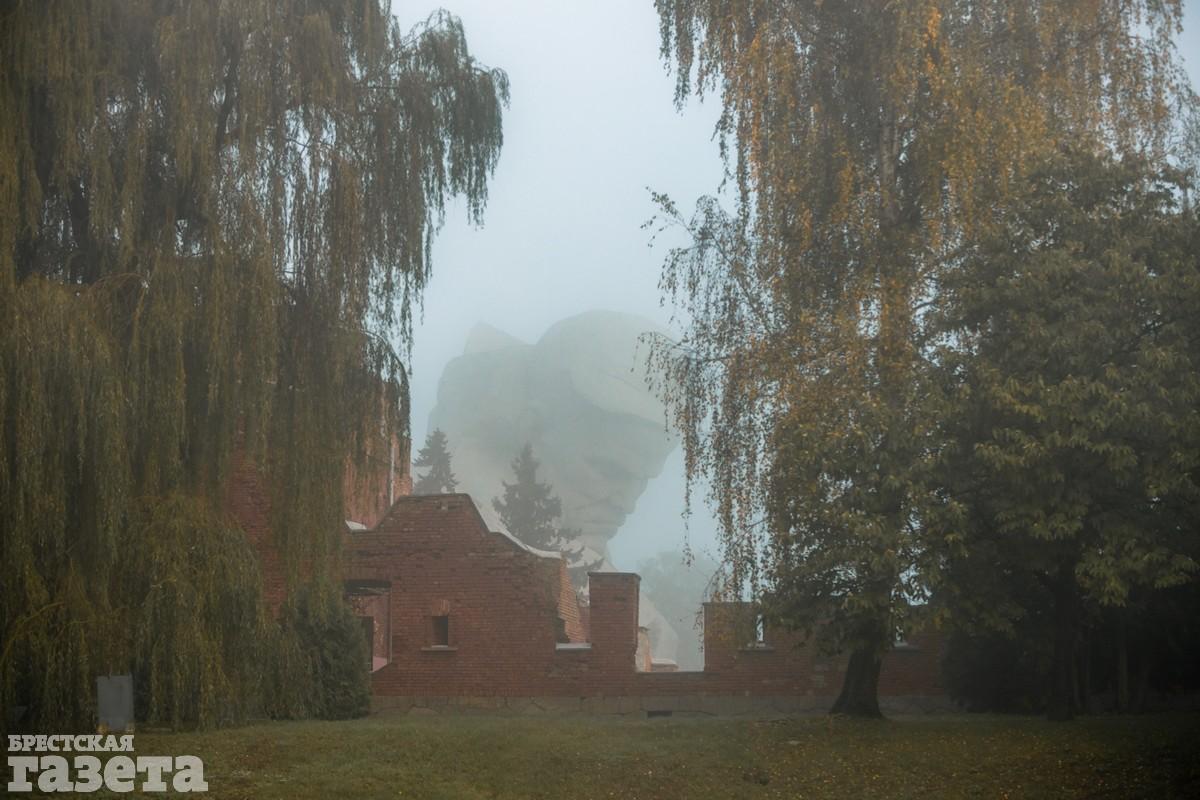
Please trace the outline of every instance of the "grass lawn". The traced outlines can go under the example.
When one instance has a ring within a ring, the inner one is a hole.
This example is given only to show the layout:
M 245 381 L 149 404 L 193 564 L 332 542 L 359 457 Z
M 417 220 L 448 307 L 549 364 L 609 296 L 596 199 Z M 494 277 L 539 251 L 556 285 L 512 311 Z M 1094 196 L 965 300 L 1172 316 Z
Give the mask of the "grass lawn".
M 910 798 L 1200 798 L 1200 714 L 1086 718 L 1058 725 L 1034 718 L 964 715 L 897 718 L 875 723 L 821 717 L 763 722 L 728 719 L 507 718 L 484 716 L 428 717 L 383 716 L 348 722 L 273 723 L 198 733 L 139 733 L 134 741 L 139 755 L 199 755 L 204 761 L 210 797 L 223 798 L 572 798 Z

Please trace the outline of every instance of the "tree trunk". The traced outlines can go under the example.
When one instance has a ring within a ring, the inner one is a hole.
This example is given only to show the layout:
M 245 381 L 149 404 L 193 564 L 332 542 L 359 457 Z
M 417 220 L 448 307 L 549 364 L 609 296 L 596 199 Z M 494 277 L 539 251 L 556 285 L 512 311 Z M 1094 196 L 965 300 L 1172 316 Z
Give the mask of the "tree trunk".
M 1051 687 L 1047 716 L 1050 720 L 1063 721 L 1072 719 L 1075 711 L 1073 685 L 1077 590 L 1074 575 L 1074 563 L 1064 562 L 1060 565 L 1054 588 L 1055 606 L 1054 645 Z
M 1117 644 L 1116 675 L 1116 707 L 1118 712 L 1126 712 L 1129 707 L 1129 682 L 1127 632 L 1123 610 L 1117 609 L 1117 616 L 1116 632 Z
M 845 673 L 842 690 L 830 713 L 869 718 L 882 718 L 878 700 L 878 685 L 882 661 L 882 657 L 872 648 L 852 651 Z
M 1090 635 L 1085 635 L 1083 650 L 1082 673 L 1082 690 L 1083 702 L 1081 708 L 1083 713 L 1090 714 L 1094 713 L 1092 682 L 1092 645 Z
M 1142 652 L 1139 657 L 1136 698 L 1136 711 L 1143 714 L 1147 709 L 1149 689 L 1149 680 L 1151 672 L 1151 661 L 1148 653 Z
M 1082 683 L 1080 675 L 1080 660 L 1078 652 L 1078 648 L 1075 648 L 1071 662 L 1072 696 L 1073 709 L 1082 712 L 1083 706 Z

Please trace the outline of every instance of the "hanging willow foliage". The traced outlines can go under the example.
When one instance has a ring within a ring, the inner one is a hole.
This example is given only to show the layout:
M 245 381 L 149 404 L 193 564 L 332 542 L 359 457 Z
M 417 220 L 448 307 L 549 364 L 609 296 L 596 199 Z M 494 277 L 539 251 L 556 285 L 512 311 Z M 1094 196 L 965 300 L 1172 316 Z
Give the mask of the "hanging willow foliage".
M 928 314 L 940 273 L 956 264 L 965 237 L 996 224 L 1024 177 L 1065 144 L 1160 157 L 1167 149 L 1175 104 L 1190 96 L 1172 41 L 1182 19 L 1179 0 L 855 0 L 848 2 L 749 0 L 655 0 L 661 18 L 662 52 L 677 71 L 677 101 L 694 92 L 717 94 L 723 111 L 716 129 L 736 196 L 733 214 L 707 198 L 690 218 L 661 197 L 666 222 L 686 229 L 692 242 L 668 255 L 661 286 L 682 310 L 689 327 L 682 343 L 661 342 L 655 354 L 670 377 L 667 391 L 683 432 L 688 476 L 710 482 L 736 584 L 773 592 L 780 621 L 817 632 L 822 644 L 852 652 L 841 710 L 878 713 L 874 690 L 880 662 L 913 599 L 922 596 L 918 527 L 925 499 L 921 473 L 933 422 L 921 378 L 929 342 Z
M 304 572 L 327 603 L 334 598 L 343 469 L 348 455 L 360 457 L 383 430 L 407 433 L 407 390 L 402 355 L 410 345 L 412 307 L 429 277 L 429 247 L 449 198 L 459 194 L 478 221 L 499 151 L 507 78 L 470 57 L 460 22 L 442 12 L 405 34 L 378 0 L 36 2 L 0 5 L 0 484 L 0 556 L 6 573 L 0 593 L 0 706 L 28 706 L 26 723 L 49 727 L 89 722 L 94 674 L 135 669 L 155 716 L 177 722 L 221 722 L 249 696 L 273 696 L 245 673 L 264 645 L 284 654 L 289 647 L 256 629 L 258 575 L 238 563 L 249 555 L 219 518 L 222 487 L 233 451 L 246 449 L 271 476 L 277 542 L 293 581 Z

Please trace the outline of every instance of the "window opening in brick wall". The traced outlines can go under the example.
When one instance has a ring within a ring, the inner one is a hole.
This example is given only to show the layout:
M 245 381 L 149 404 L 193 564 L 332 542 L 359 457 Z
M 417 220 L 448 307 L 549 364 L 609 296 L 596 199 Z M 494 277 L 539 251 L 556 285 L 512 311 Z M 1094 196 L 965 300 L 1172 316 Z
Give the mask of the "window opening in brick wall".
M 433 625 L 433 639 L 432 644 L 436 647 L 449 647 L 449 615 L 438 615 L 432 617 Z
M 373 668 L 375 621 L 373 616 L 360 616 L 359 618 L 362 629 L 367 642 L 367 658 L 368 672 Z

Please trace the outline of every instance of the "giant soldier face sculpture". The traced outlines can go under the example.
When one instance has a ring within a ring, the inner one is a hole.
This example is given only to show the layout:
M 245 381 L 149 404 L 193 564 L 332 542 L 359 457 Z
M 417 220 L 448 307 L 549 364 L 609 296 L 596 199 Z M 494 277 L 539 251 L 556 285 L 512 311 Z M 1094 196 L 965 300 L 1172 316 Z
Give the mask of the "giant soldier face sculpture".
M 664 427 L 664 408 L 645 383 L 647 346 L 637 340 L 645 332 L 662 332 L 646 319 L 626 314 L 593 310 L 554 324 L 535 345 L 526 344 L 481 323 L 472 331 L 464 355 L 450 362 L 444 371 L 429 426 L 446 432 L 460 489 L 470 494 L 491 526 L 501 528 L 490 499 L 502 493 L 501 481 L 512 480 L 510 463 L 528 442 L 540 464 L 538 479 L 551 484 L 563 503 L 563 527 L 578 529 L 583 561 L 588 567 L 606 557 L 608 544 L 632 510 L 650 479 L 658 475 L 676 443 Z

